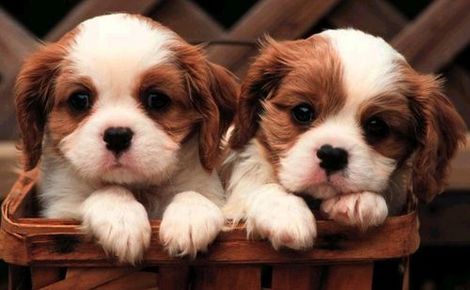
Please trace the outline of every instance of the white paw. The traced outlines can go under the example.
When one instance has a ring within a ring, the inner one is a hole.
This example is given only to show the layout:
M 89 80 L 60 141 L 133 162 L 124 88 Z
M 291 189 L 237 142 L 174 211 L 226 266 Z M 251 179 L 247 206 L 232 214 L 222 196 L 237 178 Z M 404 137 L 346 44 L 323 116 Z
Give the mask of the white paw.
M 382 224 L 385 220 L 388 214 L 388 209 L 384 198 L 380 195 L 370 192 L 362 192 L 360 193 L 356 193 L 337 196 L 322 202 L 321 206 L 321 210 L 328 215 L 329 218 L 338 222 L 349 225 L 356 226 L 364 230 L 372 226 L 376 226 Z
M 260 190 L 253 193 L 253 198 L 250 202 L 247 217 L 246 224 L 248 235 L 258 236 L 269 239 L 276 250 L 282 247 L 286 247 L 298 250 L 312 248 L 316 235 L 316 228 L 315 219 L 311 211 L 305 203 L 302 198 L 285 192 L 278 184 L 269 184 L 263 186 Z
M 108 254 L 112 254 L 116 256 L 121 263 L 127 263 L 134 264 L 142 260 L 143 254 L 150 244 L 151 232 L 151 228 L 147 213 L 143 205 L 136 201 L 132 194 L 125 189 L 114 186 L 93 193 L 84 203 L 82 207 L 82 227 L 85 232 L 92 235 Z
M 206 251 L 209 244 L 215 239 L 222 228 L 224 223 L 224 218 L 220 209 L 211 201 L 197 192 L 188 191 L 177 194 L 165 210 L 160 227 L 160 240 L 169 254 L 172 256 L 183 256 L 188 255 L 194 258 L 199 251 Z

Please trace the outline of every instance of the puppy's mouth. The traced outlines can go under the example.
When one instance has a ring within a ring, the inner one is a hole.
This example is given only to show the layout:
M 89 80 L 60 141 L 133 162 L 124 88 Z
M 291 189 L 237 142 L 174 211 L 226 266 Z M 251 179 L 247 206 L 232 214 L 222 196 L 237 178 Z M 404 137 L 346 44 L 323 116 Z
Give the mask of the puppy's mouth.
M 117 158 L 116 158 L 109 167 L 112 169 L 115 168 L 120 168 L 124 167 L 123 163 L 121 163 L 121 161 Z
M 117 154 L 107 154 L 103 163 L 104 166 L 103 166 L 105 170 L 122 169 L 131 169 L 131 161 L 129 156 L 124 151 L 123 153 Z
M 316 170 L 314 174 L 313 173 L 308 183 L 312 186 L 325 185 L 336 187 L 340 184 L 343 183 L 344 179 L 346 178 L 342 172 L 330 172 L 323 170 Z
M 307 183 L 307 187 L 303 194 L 306 194 L 321 199 L 330 198 L 334 196 L 348 194 L 356 191 L 353 185 L 352 186 L 343 172 L 326 173 L 324 170 L 319 170 L 309 179 Z

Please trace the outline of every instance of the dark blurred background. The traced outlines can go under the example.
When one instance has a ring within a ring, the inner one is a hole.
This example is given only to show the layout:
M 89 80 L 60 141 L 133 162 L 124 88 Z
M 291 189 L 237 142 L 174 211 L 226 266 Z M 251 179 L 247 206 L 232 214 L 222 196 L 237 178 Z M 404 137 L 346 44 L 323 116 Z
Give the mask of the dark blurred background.
M 218 0 L 136 0 L 132 1 L 68 0 L 42 1 L 26 0 L 0 0 L 0 192 L 6 193 L 14 180 L 17 170 L 17 153 L 13 144 L 17 138 L 17 130 L 12 103 L 12 88 L 16 74 L 25 56 L 35 50 L 39 41 L 54 41 L 84 19 L 109 12 L 124 11 L 148 15 L 173 29 L 188 41 L 194 43 L 217 41 L 242 41 L 246 45 L 208 45 L 207 50 L 208 56 L 214 61 L 226 66 L 242 78 L 249 63 L 256 52 L 256 47 L 248 45 L 267 33 L 278 39 L 293 39 L 303 37 L 329 28 L 354 27 L 384 38 L 405 55 L 411 64 L 420 71 L 441 74 L 447 79 L 446 91 L 466 122 L 470 125 L 470 52 L 468 44 L 470 40 L 470 0 L 417 0 L 413 1 L 399 0 L 285 0 L 246 0 L 240 1 Z M 457 157 L 447 191 L 420 210 L 422 243 L 420 250 L 411 258 L 411 289 L 470 289 L 470 153 L 468 148 L 463 148 Z M 1 264 L 0 289 L 6 288 L 6 264 Z

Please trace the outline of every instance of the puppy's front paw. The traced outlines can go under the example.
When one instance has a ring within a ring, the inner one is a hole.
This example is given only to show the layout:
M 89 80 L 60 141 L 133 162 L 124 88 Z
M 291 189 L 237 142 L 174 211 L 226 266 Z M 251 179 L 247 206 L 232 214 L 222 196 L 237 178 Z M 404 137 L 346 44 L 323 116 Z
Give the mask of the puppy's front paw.
M 188 255 L 194 258 L 198 251 L 206 251 L 208 246 L 216 237 L 222 228 L 224 223 L 224 218 L 220 209 L 213 203 L 205 197 L 196 192 L 189 191 L 177 194 L 166 209 L 163 216 L 160 228 L 160 240 L 168 252 L 172 256 L 181 256 Z
M 316 228 L 315 219 L 312 213 L 306 204 L 300 197 L 284 192 L 279 185 L 264 185 L 262 190 L 256 192 L 256 196 L 251 202 L 247 217 L 246 223 L 248 235 L 258 236 L 269 239 L 276 250 L 282 247 L 286 247 L 297 250 L 310 248 L 313 244 L 316 236 Z
M 388 209 L 384 198 L 380 195 L 370 192 L 363 192 L 359 193 L 356 193 L 333 197 L 333 198 L 325 200 L 321 205 L 321 210 L 328 215 L 329 218 L 338 222 L 349 225 L 356 226 L 364 230 L 372 226 L 376 226 L 382 224 L 385 220 L 388 214 Z
M 82 227 L 85 232 L 92 235 L 107 253 L 115 255 L 118 259 L 120 263 L 126 263 L 135 264 L 141 260 L 144 252 L 149 246 L 151 237 L 151 228 L 147 213 L 143 205 L 136 201 L 130 192 L 124 189 L 117 187 L 111 187 L 102 192 L 96 192 L 89 197 L 83 205 L 83 214 Z

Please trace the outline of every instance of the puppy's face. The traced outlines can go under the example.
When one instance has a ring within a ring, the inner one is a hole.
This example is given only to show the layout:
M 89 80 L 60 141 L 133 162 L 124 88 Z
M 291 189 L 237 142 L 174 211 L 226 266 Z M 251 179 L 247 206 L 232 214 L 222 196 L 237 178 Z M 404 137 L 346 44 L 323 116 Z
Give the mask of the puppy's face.
M 158 182 L 162 178 L 167 178 L 177 164 L 181 147 L 190 138 L 198 136 L 201 163 L 208 171 L 214 167 L 219 151 L 219 139 L 233 117 L 232 109 L 236 95 L 236 84 L 231 75 L 221 68 L 206 61 L 199 49 L 189 45 L 168 29 L 146 18 L 123 14 L 116 14 L 94 18 L 84 22 L 57 43 L 46 46 L 26 62 L 19 76 L 17 84 L 17 108 L 26 156 L 26 166 L 29 170 L 37 164 L 42 149 L 45 154 L 52 154 L 71 164 L 82 177 L 116 183 Z
M 464 125 L 454 108 L 440 92 L 440 82 L 431 76 L 419 75 L 409 67 L 404 58 L 381 39 L 353 30 L 328 31 L 304 40 L 281 43 L 269 42 L 250 69 L 243 85 L 236 125 L 231 143 L 234 148 L 241 148 L 251 137 L 256 136 L 273 168 L 280 183 L 290 191 L 311 194 L 319 198 L 328 198 L 337 194 L 365 191 L 384 192 L 390 186 L 391 176 L 413 156 L 414 166 L 413 170 L 414 190 L 421 198 L 427 200 L 441 189 L 446 174 L 448 162 L 453 155 L 458 143 L 463 140 Z

